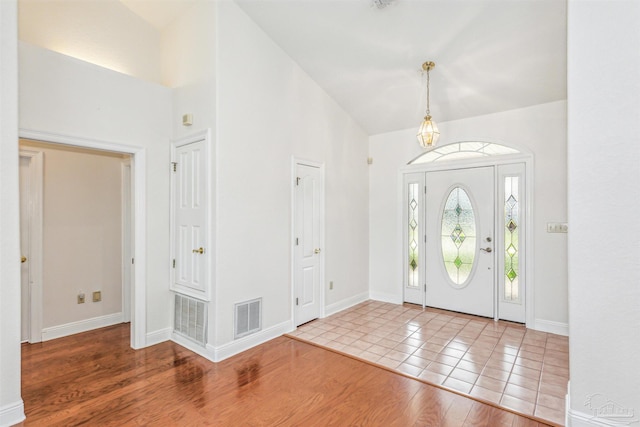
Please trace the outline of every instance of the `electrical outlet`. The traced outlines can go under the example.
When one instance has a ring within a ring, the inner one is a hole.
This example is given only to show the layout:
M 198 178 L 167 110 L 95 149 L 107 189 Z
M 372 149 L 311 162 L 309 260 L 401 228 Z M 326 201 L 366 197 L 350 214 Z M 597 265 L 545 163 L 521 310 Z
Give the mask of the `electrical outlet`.
M 85 303 L 85 294 L 82 292 L 80 292 L 77 296 L 77 304 L 81 304 Z
M 101 301 L 101 291 L 94 291 L 92 295 L 92 298 L 93 302 L 97 302 Z
M 333 290 L 333 281 L 330 281 L 329 285 L 329 289 L 332 290 Z

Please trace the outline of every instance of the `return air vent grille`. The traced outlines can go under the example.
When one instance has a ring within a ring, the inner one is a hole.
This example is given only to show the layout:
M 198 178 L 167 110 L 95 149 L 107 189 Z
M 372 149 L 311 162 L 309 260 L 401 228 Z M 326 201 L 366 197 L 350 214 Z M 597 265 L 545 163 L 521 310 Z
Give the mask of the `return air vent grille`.
M 175 294 L 174 332 L 190 339 L 205 347 L 206 343 L 206 323 L 207 315 L 206 311 L 207 306 L 205 302 L 179 294 Z
M 262 304 L 262 298 L 257 299 L 236 304 L 235 307 L 234 338 L 237 339 L 261 330 Z

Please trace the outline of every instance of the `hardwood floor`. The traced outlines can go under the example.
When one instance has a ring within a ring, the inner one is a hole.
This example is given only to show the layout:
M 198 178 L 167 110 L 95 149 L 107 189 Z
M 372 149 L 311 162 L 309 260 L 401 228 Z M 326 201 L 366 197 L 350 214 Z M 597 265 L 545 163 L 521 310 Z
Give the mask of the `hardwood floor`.
M 136 351 L 129 348 L 129 325 L 124 324 L 37 344 L 25 344 L 22 348 L 23 397 L 27 419 L 21 426 L 130 426 L 134 425 L 169 426 L 261 426 L 284 425 L 309 426 L 349 425 L 368 426 L 542 426 L 546 425 L 315 346 L 285 337 L 281 337 L 217 364 L 211 362 L 172 342 L 167 342 Z

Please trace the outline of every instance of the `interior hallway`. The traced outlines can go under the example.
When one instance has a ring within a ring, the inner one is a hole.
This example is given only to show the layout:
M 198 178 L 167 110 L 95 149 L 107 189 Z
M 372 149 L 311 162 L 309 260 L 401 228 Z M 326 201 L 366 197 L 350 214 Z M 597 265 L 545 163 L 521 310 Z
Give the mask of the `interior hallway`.
M 329 317 L 313 321 L 299 327 L 291 336 L 333 349 L 423 380 L 526 415 L 564 425 L 565 399 L 569 377 L 568 337 L 525 329 L 522 325 L 430 308 L 423 311 L 421 307 L 410 304 L 398 305 L 374 301 L 367 301 Z

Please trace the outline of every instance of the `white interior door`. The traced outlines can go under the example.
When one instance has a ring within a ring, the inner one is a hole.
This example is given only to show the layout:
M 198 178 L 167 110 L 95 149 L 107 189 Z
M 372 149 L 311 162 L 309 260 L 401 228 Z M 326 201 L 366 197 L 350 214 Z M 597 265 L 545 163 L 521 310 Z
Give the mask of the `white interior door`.
M 173 169 L 173 224 L 172 228 L 173 238 L 173 271 L 172 290 L 202 299 L 208 299 L 207 269 L 208 265 L 208 232 L 207 227 L 208 205 L 207 153 L 205 141 L 201 140 L 187 144 L 175 146 Z
M 30 288 L 30 263 L 31 254 L 30 247 L 30 212 L 29 208 L 31 179 L 30 178 L 30 157 L 20 156 L 19 172 L 20 190 L 20 231 L 22 264 L 21 265 L 21 342 L 30 341 L 30 319 L 31 315 L 30 308 L 31 301 Z
M 425 172 L 406 174 L 404 178 L 403 213 L 405 217 L 404 255 L 405 270 L 404 285 L 404 301 L 415 304 L 425 305 L 425 242 L 424 200 L 425 194 Z
M 296 164 L 295 172 L 294 207 L 294 315 L 296 326 L 320 317 L 321 311 L 321 276 L 322 260 L 321 235 L 322 213 L 321 205 L 323 186 L 321 168 L 302 164 Z
M 426 304 L 429 306 L 489 317 L 494 317 L 495 286 L 494 237 L 495 210 L 494 195 L 494 167 L 481 167 L 477 168 L 430 172 L 426 172 L 426 232 L 427 236 L 426 249 Z

